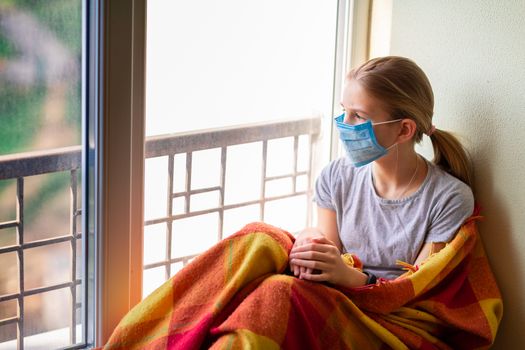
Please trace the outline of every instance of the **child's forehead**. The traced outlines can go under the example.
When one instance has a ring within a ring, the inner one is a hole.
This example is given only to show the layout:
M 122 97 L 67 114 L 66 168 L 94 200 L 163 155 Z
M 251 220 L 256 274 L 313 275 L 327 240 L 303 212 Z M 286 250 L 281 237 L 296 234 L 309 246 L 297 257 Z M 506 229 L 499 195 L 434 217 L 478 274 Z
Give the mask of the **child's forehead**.
M 343 108 L 348 112 L 352 112 L 364 114 L 368 116 L 385 116 L 389 114 L 388 110 L 382 101 L 378 99 L 367 91 L 356 81 L 348 81 L 345 85 L 340 103 Z

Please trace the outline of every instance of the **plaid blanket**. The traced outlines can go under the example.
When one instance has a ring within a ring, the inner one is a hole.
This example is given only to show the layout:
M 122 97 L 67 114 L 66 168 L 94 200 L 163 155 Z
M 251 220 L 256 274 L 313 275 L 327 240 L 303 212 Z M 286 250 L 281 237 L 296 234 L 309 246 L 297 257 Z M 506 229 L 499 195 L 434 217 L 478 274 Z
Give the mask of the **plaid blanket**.
M 485 349 L 493 343 L 502 315 L 502 300 L 476 229 L 475 216 L 463 225 L 452 242 L 417 267 L 406 264 L 407 272 L 395 280 L 379 279 L 376 284 L 350 289 L 337 288 L 331 285 L 301 280 L 292 276 L 288 268 L 288 254 L 293 244 L 293 237 L 287 232 L 263 223 L 249 224 L 234 235 L 225 239 L 200 256 L 131 310 L 120 322 L 104 349 L 327 349 Z

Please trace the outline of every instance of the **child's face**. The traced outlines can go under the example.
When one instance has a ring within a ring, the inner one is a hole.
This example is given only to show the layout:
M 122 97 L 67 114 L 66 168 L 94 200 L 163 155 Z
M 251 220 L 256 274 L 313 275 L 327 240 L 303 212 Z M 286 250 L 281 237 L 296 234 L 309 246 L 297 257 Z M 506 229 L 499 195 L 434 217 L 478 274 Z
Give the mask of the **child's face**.
M 345 113 L 344 123 L 351 124 L 359 124 L 370 120 L 373 124 L 392 120 L 392 118 L 384 106 L 381 101 L 372 96 L 355 80 L 346 80 L 341 103 Z M 374 133 L 379 144 L 386 148 L 395 143 L 399 133 L 400 123 L 390 123 L 374 126 Z

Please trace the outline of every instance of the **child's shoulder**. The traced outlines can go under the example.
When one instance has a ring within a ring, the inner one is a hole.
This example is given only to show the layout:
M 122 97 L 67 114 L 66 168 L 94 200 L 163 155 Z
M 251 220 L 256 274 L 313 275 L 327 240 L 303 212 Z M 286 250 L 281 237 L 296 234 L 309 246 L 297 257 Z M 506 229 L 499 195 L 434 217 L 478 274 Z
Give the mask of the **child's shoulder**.
M 431 187 L 436 196 L 440 197 L 443 200 L 458 200 L 464 202 L 474 202 L 474 196 L 471 187 L 462 181 L 432 163 L 428 162 L 430 165 L 430 170 L 432 171 L 431 182 Z

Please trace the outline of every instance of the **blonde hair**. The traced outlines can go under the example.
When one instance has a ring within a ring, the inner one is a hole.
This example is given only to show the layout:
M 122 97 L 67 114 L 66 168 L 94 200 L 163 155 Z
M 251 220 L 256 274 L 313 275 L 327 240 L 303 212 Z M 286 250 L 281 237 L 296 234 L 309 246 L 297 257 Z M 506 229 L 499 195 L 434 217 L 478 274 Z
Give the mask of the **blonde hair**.
M 431 85 L 424 72 L 411 60 L 403 57 L 393 56 L 387 56 L 373 59 L 354 69 L 348 73 L 347 78 L 358 82 L 371 95 L 382 102 L 384 107 L 390 114 L 392 119 L 405 118 L 412 119 L 418 126 L 413 140 L 418 143 L 422 140 L 423 134 L 429 134 L 434 151 L 434 158 L 432 162 L 449 173 L 472 187 L 473 183 L 473 176 L 469 158 L 466 151 L 457 138 L 449 132 L 433 128 L 432 121 L 434 102 L 434 98 Z

